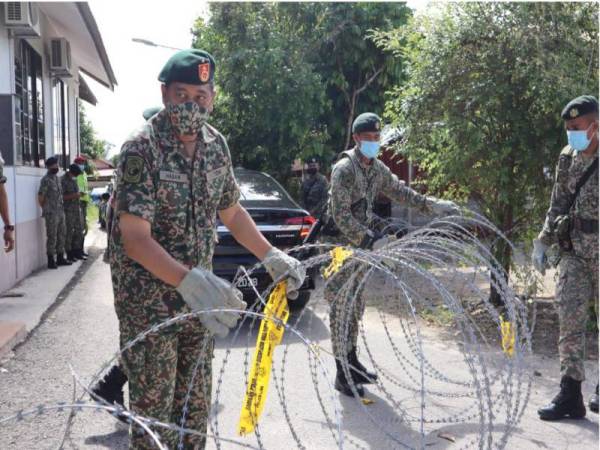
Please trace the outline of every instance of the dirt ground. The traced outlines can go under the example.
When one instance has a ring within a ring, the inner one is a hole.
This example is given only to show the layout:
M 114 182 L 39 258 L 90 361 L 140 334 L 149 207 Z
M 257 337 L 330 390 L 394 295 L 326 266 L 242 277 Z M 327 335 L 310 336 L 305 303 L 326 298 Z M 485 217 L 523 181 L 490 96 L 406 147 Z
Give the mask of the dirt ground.
M 558 315 L 554 302 L 554 292 L 556 281 L 556 270 L 550 269 L 543 278 L 538 276 L 536 292 L 532 295 L 517 276 L 511 277 L 510 283 L 516 295 L 520 297 L 527 307 L 528 315 L 528 328 L 532 329 L 532 348 L 535 355 L 556 356 L 559 331 Z M 462 308 L 473 320 L 487 341 L 493 345 L 500 345 L 501 337 L 499 327 L 488 311 L 489 281 L 484 273 L 478 273 L 478 268 L 458 268 L 451 270 L 443 271 L 435 269 L 431 271 L 452 296 L 460 301 Z M 404 279 L 409 287 L 413 289 L 413 304 L 421 321 L 431 327 L 437 328 L 441 336 L 445 335 L 449 338 L 455 338 L 458 333 L 452 313 L 431 281 L 419 276 L 412 276 Z M 373 306 L 392 314 L 411 314 L 406 305 L 398 305 L 390 302 L 390 289 L 394 289 L 398 298 L 397 289 L 375 276 L 367 287 L 373 295 L 369 295 L 368 306 Z M 586 336 L 586 353 L 589 360 L 598 360 L 598 332 L 594 322 L 595 318 L 591 307 Z M 501 307 L 496 309 L 501 314 L 505 311 Z

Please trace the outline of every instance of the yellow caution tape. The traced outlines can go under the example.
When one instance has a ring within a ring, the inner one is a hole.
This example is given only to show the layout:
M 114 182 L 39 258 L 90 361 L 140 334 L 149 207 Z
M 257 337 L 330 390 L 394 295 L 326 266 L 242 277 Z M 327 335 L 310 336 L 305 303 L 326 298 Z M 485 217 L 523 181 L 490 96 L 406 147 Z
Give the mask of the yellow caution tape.
M 501 314 L 500 319 L 501 330 L 502 342 L 502 349 L 504 353 L 511 357 L 512 357 L 514 353 L 515 337 L 515 331 L 513 326 L 511 322 L 507 321 L 505 322 Z
M 338 272 L 348 257 L 352 256 L 353 252 L 352 250 L 341 247 L 336 247 L 330 251 L 331 256 L 332 260 L 329 266 L 323 270 L 323 276 L 325 279 L 329 278 L 333 274 Z
M 286 292 L 286 282 L 284 281 L 277 285 L 270 295 L 264 310 L 265 317 L 261 322 L 256 345 L 253 357 L 245 396 L 238 426 L 238 435 L 244 435 L 253 432 L 265 405 L 271 371 L 273 353 L 276 346 L 281 343 L 285 329 L 283 324 L 287 323 L 289 315 Z M 279 323 L 272 319 L 280 319 Z

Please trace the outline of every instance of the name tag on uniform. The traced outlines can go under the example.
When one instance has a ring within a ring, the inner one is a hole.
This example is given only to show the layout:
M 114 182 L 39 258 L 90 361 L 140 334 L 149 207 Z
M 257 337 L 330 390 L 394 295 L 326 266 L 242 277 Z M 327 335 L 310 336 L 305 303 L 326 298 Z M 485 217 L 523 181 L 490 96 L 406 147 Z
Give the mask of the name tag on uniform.
M 188 182 L 189 178 L 187 174 L 179 173 L 168 171 L 160 171 L 160 180 L 163 181 L 167 181 L 180 183 L 184 183 Z
M 225 175 L 228 171 L 228 167 L 227 166 L 223 166 L 219 168 L 208 172 L 207 173 L 207 181 L 211 181 L 221 176 Z

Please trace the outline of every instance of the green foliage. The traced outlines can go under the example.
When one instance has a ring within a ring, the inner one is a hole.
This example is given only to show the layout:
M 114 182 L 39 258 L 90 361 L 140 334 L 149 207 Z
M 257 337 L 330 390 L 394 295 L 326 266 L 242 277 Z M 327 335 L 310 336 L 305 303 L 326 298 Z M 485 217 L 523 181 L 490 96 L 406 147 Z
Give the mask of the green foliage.
M 459 199 L 476 201 L 483 213 L 513 239 L 533 227 L 540 227 L 549 202 L 553 170 L 559 153 L 566 140 L 560 114 L 562 107 L 574 96 L 598 92 L 598 3 L 516 3 L 482 2 L 478 3 L 450 3 L 436 16 L 416 16 L 410 27 L 375 33 L 374 39 L 381 48 L 405 59 L 406 83 L 392 91 L 387 103 L 386 116 L 406 130 L 406 150 L 415 157 L 427 174 L 426 183 L 430 190 Z M 507 269 L 510 258 L 510 249 L 495 248 L 500 263 Z
M 387 57 L 368 37 L 372 28 L 380 27 L 387 30 L 404 22 L 410 11 L 402 4 L 320 3 L 210 3 L 210 21 L 198 19 L 193 28 L 195 47 L 209 50 L 217 60 L 216 81 L 219 93 L 211 122 L 227 136 L 235 164 L 249 168 L 267 171 L 286 184 L 293 159 L 319 155 L 328 160 L 343 149 L 348 138 L 347 127 L 358 111 L 368 110 L 383 111 L 385 88 L 399 82 L 397 63 L 390 53 Z
M 80 145 L 81 153 L 83 153 L 94 159 L 102 158 L 105 153 L 106 142 L 97 138 L 95 130 L 86 115 L 84 107 L 79 103 L 79 118 L 80 140 Z

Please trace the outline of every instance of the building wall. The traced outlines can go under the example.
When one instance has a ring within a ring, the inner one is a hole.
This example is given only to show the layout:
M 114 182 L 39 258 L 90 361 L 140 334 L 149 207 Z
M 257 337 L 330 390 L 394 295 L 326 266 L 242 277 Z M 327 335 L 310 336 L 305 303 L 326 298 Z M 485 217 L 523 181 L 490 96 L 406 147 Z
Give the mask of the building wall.
M 5 186 L 8 193 L 11 221 L 16 225 L 16 249 L 8 255 L 0 249 L 0 292 L 9 289 L 19 281 L 46 264 L 45 237 L 45 227 L 37 201 L 37 192 L 41 178 L 46 172 L 45 168 L 22 166 L 15 166 L 14 117 L 14 99 L 15 95 L 14 66 L 15 39 L 11 37 L 2 20 L 0 20 L 0 150 L 6 163 L 5 174 L 8 179 Z M 48 67 L 49 38 L 59 36 L 46 18 L 42 15 L 41 20 L 42 38 L 26 40 L 42 57 L 43 74 L 42 81 L 43 87 L 46 152 L 46 158 L 54 154 L 54 138 L 53 117 L 54 109 L 52 92 L 53 80 Z M 77 154 L 78 148 L 77 103 L 78 83 L 75 78 L 63 79 L 69 92 L 69 128 L 71 161 Z M 0 218 L 0 230 L 5 226 Z M 77 74 L 77 66 L 72 72 Z

